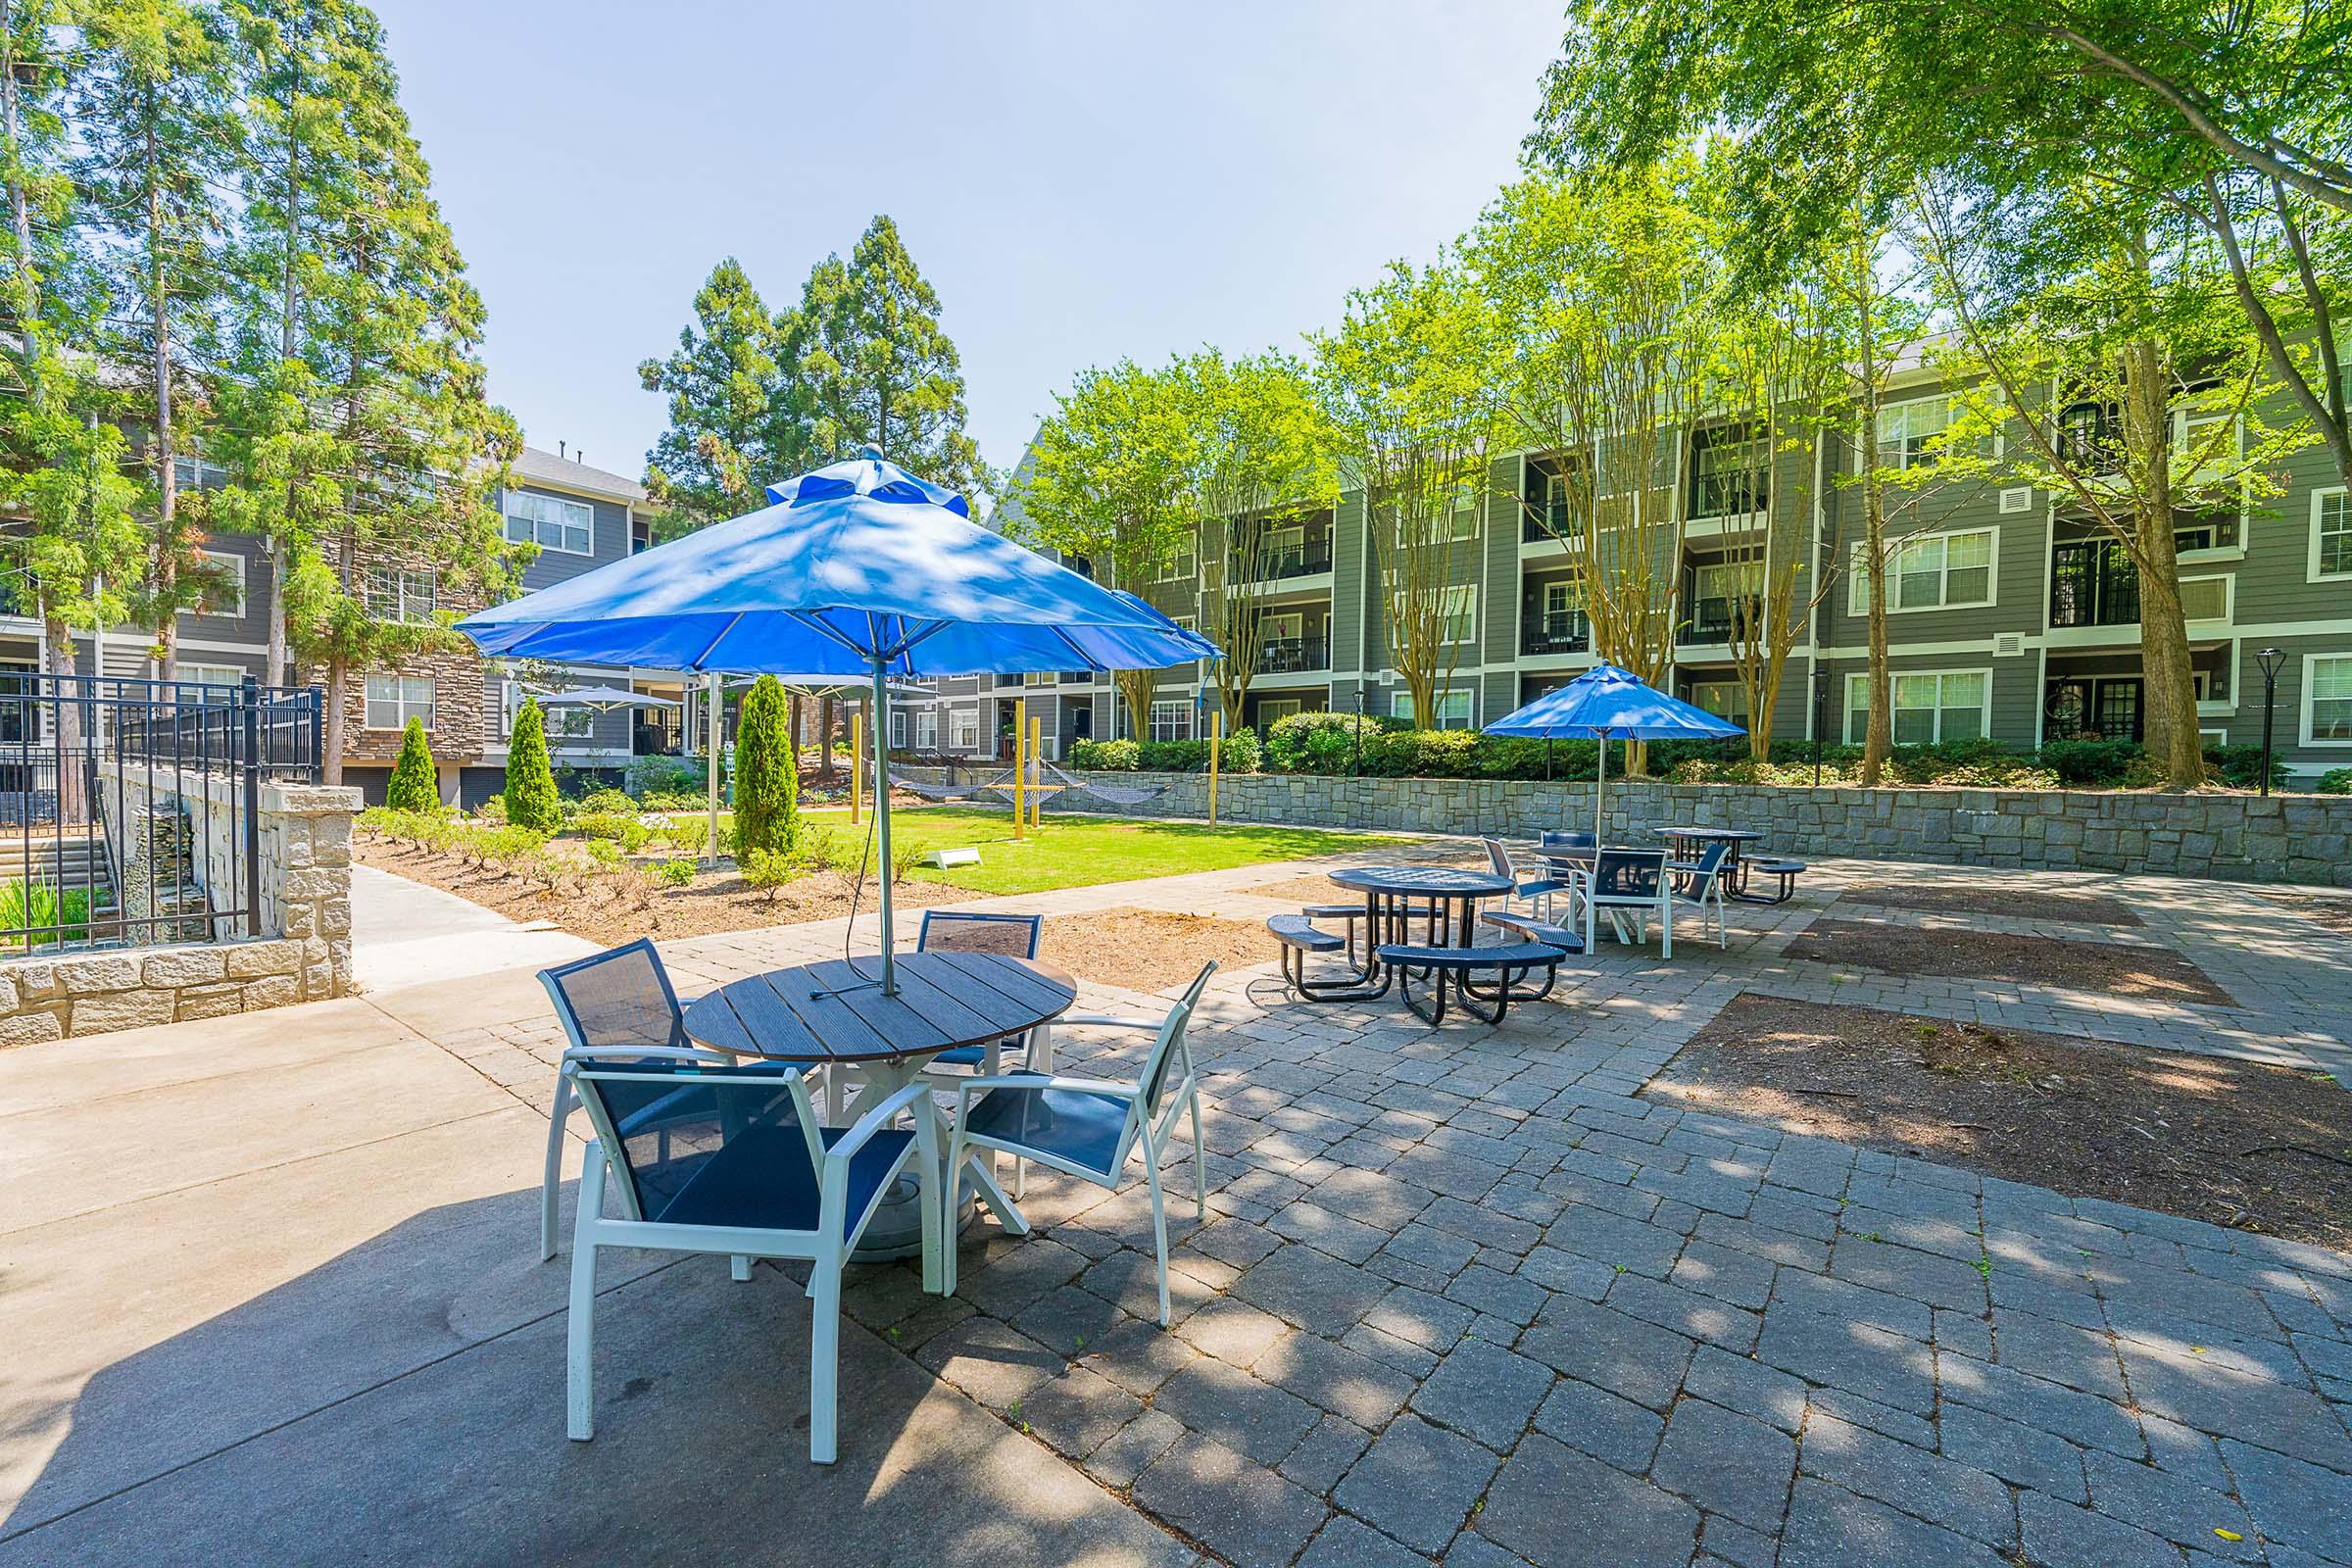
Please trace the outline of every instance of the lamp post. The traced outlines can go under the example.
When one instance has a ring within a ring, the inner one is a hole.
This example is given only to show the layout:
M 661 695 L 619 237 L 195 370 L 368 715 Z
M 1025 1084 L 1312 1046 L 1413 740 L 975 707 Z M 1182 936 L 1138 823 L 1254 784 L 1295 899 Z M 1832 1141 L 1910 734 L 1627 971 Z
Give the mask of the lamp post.
M 1354 720 L 1352 728 L 1353 754 L 1352 771 L 1354 777 L 1361 778 L 1361 729 L 1364 710 L 1365 686 L 1359 681 L 1354 690 Z
M 2264 677 L 2265 691 L 2260 794 L 2267 798 L 2271 792 L 2274 729 L 2275 696 L 2277 676 L 2287 657 L 2283 651 L 2274 646 L 2257 651 L 2255 658 Z
M 1821 784 L 1823 734 L 1826 724 L 1826 713 L 1823 700 L 1826 691 L 1825 672 L 1817 660 L 1811 670 L 1812 691 L 1811 695 L 1813 784 L 1817 789 Z

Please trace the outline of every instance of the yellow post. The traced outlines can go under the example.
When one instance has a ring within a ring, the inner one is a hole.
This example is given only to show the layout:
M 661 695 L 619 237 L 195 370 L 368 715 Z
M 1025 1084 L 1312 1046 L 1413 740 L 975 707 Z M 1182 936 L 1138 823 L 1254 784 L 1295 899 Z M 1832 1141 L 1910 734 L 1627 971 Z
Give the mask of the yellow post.
M 852 755 L 850 770 L 850 821 L 854 826 L 861 821 L 861 786 L 862 733 L 862 711 L 854 711 L 852 715 Z
M 1019 841 L 1025 837 L 1028 800 L 1024 752 L 1027 735 L 1026 706 L 1025 700 L 1016 704 L 1013 792 L 1014 812 L 1013 839 Z
M 1042 766 L 1042 716 L 1031 718 L 1029 755 L 1032 766 L 1039 768 L 1039 783 L 1043 783 Z M 1045 790 L 1032 788 L 1030 795 L 1031 825 L 1042 830 L 1042 808 L 1045 796 Z
M 1212 827 L 1217 822 L 1217 791 L 1221 746 L 1223 733 L 1222 710 L 1221 706 L 1212 712 L 1211 721 L 1212 732 L 1208 763 L 1208 817 Z

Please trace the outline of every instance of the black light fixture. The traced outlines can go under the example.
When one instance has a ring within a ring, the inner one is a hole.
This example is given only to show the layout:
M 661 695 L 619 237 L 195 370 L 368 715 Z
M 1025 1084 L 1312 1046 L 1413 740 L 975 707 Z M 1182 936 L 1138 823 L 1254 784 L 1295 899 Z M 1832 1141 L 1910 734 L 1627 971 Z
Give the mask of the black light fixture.
M 2277 678 L 2288 656 L 2283 651 L 2274 646 L 2257 651 L 2254 657 L 2264 676 L 2265 689 L 2260 794 L 2265 797 L 2270 796 L 2273 762 L 2275 697 Z
M 1824 699 L 1826 691 L 1826 672 L 1817 660 L 1811 670 L 1812 691 L 1811 695 L 1813 784 L 1817 789 L 1821 785 L 1823 741 L 1827 716 Z
M 1360 679 L 1354 689 L 1354 722 L 1352 727 L 1353 755 L 1352 770 L 1355 777 L 1361 778 L 1361 738 L 1366 689 Z

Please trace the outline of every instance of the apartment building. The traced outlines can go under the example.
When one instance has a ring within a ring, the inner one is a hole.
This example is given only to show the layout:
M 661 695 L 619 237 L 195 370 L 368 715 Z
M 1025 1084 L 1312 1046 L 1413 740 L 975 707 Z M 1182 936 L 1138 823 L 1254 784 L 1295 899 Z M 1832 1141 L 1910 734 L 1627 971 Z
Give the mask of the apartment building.
M 2071 497 L 2017 482 L 1937 482 L 1931 471 L 1890 520 L 1887 576 L 1894 732 L 1898 743 L 1988 736 L 2019 749 L 2065 737 L 2141 738 L 2144 727 L 2135 571 L 2124 552 Z M 1802 504 L 1772 525 L 1775 560 L 1802 559 L 1807 584 L 1829 583 L 1790 651 L 1773 716 L 1774 736 L 1861 741 L 1866 728 L 1867 595 L 1859 490 L 1836 481 L 1860 470 L 1859 454 L 1835 441 L 1762 465 L 1740 449 L 1754 435 L 1728 421 L 1700 422 L 1669 444 L 1658 485 L 1680 527 L 1664 531 L 1681 590 L 1670 687 L 1687 701 L 1746 722 L 1734 629 L 1760 612 L 1753 568 L 1768 523 L 1760 484 L 1785 485 Z M 2265 714 L 2259 650 L 2280 650 L 2274 723 L 2278 754 L 2301 781 L 2352 762 L 2352 505 L 2324 448 L 2308 447 L 2281 465 L 2281 494 L 2180 514 L 2177 540 L 2202 731 L 2219 743 L 2259 743 Z M 1443 593 L 1457 657 L 1426 721 L 1445 728 L 1482 725 L 1590 666 L 1594 658 L 1577 580 L 1582 545 L 1567 524 L 1559 467 L 1543 453 L 1511 452 L 1494 459 L 1483 493 L 1467 493 L 1453 518 L 1459 566 Z M 1259 728 L 1290 712 L 1319 708 L 1410 717 L 1410 699 L 1387 653 L 1380 585 L 1360 493 L 1348 493 L 1334 510 L 1295 519 L 1273 543 L 1261 652 L 1241 717 Z M 942 682 L 935 700 L 893 716 L 893 747 L 975 758 L 1003 755 L 1017 703 L 1045 715 L 1053 747 L 1129 731 L 1109 677 L 1047 672 Z M 1927 468 L 1951 408 L 1933 371 L 1916 365 L 1893 383 L 1883 422 L 1883 463 Z M 1162 672 L 1147 725 L 1151 739 L 1190 738 L 1216 698 L 1204 670 L 1188 665 Z M 1190 625 L 1224 579 L 1194 547 L 1176 552 L 1143 592 Z M 2095 445 L 2112 439 L 2112 410 L 2062 404 L 2055 420 L 2067 440 Z

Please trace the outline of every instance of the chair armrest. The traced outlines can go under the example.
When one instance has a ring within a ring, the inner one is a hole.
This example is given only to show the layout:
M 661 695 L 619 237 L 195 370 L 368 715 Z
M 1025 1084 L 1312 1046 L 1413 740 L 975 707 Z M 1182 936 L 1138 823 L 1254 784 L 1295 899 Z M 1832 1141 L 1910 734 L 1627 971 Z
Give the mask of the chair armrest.
M 1059 1026 L 1140 1030 L 1156 1032 L 1166 1020 L 1112 1015 L 1065 1014 L 1047 1021 L 1052 1025 Z
M 1060 1076 L 1042 1076 L 1035 1074 L 1006 1074 L 1003 1075 L 962 1077 L 956 1080 L 957 1117 L 960 1121 L 974 1094 L 998 1088 L 1047 1089 L 1136 1098 L 1142 1094 L 1142 1082 Z
M 911 1107 L 919 1098 L 931 1092 L 931 1086 L 919 1080 L 901 1088 L 859 1118 L 845 1135 L 827 1148 L 825 1159 L 846 1161 L 873 1136 L 888 1125 L 899 1113 Z
M 636 1046 L 584 1046 L 566 1048 L 561 1059 L 590 1061 L 609 1059 L 653 1059 L 710 1063 L 722 1066 L 733 1066 L 739 1058 L 725 1054 L 693 1048 Z

